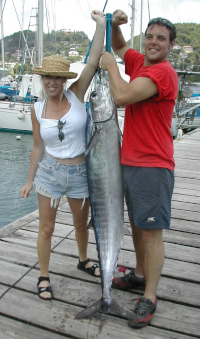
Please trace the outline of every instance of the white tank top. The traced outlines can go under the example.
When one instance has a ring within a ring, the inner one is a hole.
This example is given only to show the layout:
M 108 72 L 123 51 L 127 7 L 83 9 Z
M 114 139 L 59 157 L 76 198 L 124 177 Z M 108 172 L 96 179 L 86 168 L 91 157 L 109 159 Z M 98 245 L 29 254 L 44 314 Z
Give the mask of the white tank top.
M 61 142 L 58 137 L 59 130 L 58 129 L 58 120 L 52 119 L 45 119 L 41 118 L 42 113 L 45 102 L 45 100 L 40 101 L 35 103 L 34 106 L 37 119 L 40 125 L 40 132 L 41 136 L 45 143 L 45 148 L 48 153 L 52 156 L 61 159 L 69 158 L 73 158 L 84 153 L 85 152 L 86 142 L 85 127 L 86 129 L 86 113 L 85 104 L 81 103 L 72 91 L 69 89 L 64 91 L 64 95 L 71 106 L 70 110 L 59 120 L 66 123 L 63 126 L 62 132 L 64 133 L 64 140 Z

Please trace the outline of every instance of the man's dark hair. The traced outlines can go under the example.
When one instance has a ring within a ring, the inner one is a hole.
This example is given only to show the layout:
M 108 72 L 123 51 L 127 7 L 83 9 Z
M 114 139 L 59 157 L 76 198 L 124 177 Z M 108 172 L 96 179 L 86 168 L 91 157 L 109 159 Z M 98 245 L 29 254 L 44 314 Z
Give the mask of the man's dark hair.
M 151 19 L 148 24 L 145 32 L 145 37 L 147 33 L 147 29 L 152 25 L 156 24 L 161 26 L 165 26 L 168 30 L 170 34 L 170 44 L 176 37 L 176 28 L 169 20 L 161 18 L 162 17 L 158 17 L 158 18 Z

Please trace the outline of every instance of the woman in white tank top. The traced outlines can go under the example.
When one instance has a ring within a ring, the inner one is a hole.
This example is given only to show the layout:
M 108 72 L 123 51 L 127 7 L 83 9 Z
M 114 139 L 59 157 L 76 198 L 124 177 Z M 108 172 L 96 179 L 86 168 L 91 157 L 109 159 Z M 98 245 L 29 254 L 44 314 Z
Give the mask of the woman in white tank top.
M 43 59 L 41 68 L 37 67 L 33 69 L 33 72 L 42 76 L 42 81 L 46 94 L 44 101 L 38 102 L 32 107 L 31 114 L 33 130 L 34 143 L 31 155 L 29 176 L 26 184 L 20 191 L 23 198 L 28 197 L 34 183 L 38 195 L 40 220 L 37 247 L 41 275 L 38 280 L 38 296 L 43 299 L 48 300 L 53 298 L 52 290 L 50 286 L 49 273 L 49 265 L 51 246 L 51 240 L 54 229 L 57 210 L 60 199 L 63 195 L 67 196 L 68 202 L 73 215 L 73 219 L 77 244 L 78 245 L 79 259 L 78 268 L 94 276 L 99 276 L 100 274 L 98 265 L 91 262 L 87 256 L 88 234 L 87 225 L 89 209 L 89 203 L 86 170 L 85 159 L 85 137 L 86 115 L 84 100 L 84 96 L 88 87 L 97 68 L 100 56 L 102 52 L 106 25 L 106 20 L 104 14 L 98 11 L 92 11 L 92 18 L 96 23 L 96 30 L 90 54 L 89 60 L 82 72 L 78 80 L 73 83 L 67 91 L 63 90 L 66 80 L 77 76 L 76 73 L 69 72 L 69 62 L 65 59 L 59 56 L 54 55 Z

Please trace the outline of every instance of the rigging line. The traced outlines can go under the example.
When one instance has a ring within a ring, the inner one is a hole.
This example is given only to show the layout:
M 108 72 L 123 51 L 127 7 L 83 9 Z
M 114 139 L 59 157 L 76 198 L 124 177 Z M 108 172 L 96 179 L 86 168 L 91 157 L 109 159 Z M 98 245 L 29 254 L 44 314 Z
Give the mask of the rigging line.
M 52 26 L 54 26 L 53 24 L 54 24 L 55 12 L 54 7 L 52 3 L 52 0 L 51 1 L 51 5 L 48 4 L 47 7 L 47 12 L 48 18 L 49 26 L 48 28 L 50 33 L 52 30 Z M 53 23 L 52 25 L 52 20 L 53 22 Z
M 167 16 L 164 5 L 163 1 L 161 0 L 163 6 L 164 14 L 165 12 L 165 17 L 167 17 Z
M 5 8 L 6 0 L 5 1 L 4 6 L 2 12 L 0 20 L 0 24 L 1 23 L 3 15 L 4 10 Z
M 25 4 L 25 0 L 23 0 L 22 7 L 22 27 L 24 27 L 24 10 Z
M 150 20 L 150 9 L 149 0 L 148 1 L 148 8 L 149 18 L 149 22 Z
M 38 261 L 25 273 L 14 283 L 5 291 L 3 293 L 0 297 L 0 299 L 12 288 L 23 278 L 40 262 Z M 73 229 L 62 239 L 51 249 L 51 252 L 63 241 L 73 232 L 75 228 Z
M 172 0 L 173 5 L 177 14 L 179 22 L 181 23 L 182 20 L 180 18 L 177 11 L 176 7 L 174 3 L 174 0 Z
M 93 38 L 91 42 L 86 56 L 84 62 L 85 65 L 87 61 L 87 59 L 88 57 L 91 49 L 94 38 L 94 35 Z M 102 13 L 103 11 L 104 13 L 108 0 L 106 0 Z
M 108 0 L 106 0 L 106 2 L 104 6 L 103 11 L 104 12 L 107 4 L 108 2 Z
M 90 6 L 88 0 L 87 1 L 88 6 L 89 10 L 90 14 L 91 12 L 92 11 Z
M 57 16 L 53 15 L 53 24 L 55 30 L 56 28 L 56 17 Z M 55 0 L 54 0 L 54 4 L 53 5 L 52 0 L 51 1 L 51 7 L 53 10 L 54 15 L 55 13 Z
M 16 8 L 14 4 L 14 1 L 12 0 L 16 15 L 17 15 L 17 17 L 20 27 L 24 41 L 27 46 L 28 53 L 31 60 L 32 66 L 33 64 L 33 62 L 32 57 L 29 50 L 28 45 L 26 41 L 26 39 L 24 35 L 23 28 L 22 30 L 21 24 L 19 20 L 18 14 L 17 13 Z
M 55 4 L 55 0 L 54 1 L 54 13 L 53 17 L 54 21 L 53 19 L 54 26 L 55 36 L 55 52 L 57 52 L 57 47 L 56 34 L 57 34 L 56 31 L 56 15 L 55 14 L 56 10 L 55 12 L 56 5 Z M 53 9 L 53 6 L 52 7 Z
M 22 59 L 22 61 L 19 74 L 17 86 L 16 90 L 16 94 L 14 103 L 16 103 L 17 97 L 17 89 L 19 88 L 19 84 L 22 73 L 22 69 L 25 61 L 26 56 L 26 52 L 28 49 L 29 55 L 31 54 L 30 53 L 29 51 L 27 41 L 28 43 L 28 38 L 30 30 L 31 18 L 30 16 L 29 27 L 28 25 L 28 30 L 25 43 Z M 33 63 L 32 56 L 29 57 L 31 58 L 30 64 L 31 63 L 33 67 Z
M 49 17 L 49 12 L 47 8 L 47 1 L 45 1 L 46 16 L 47 22 L 48 36 L 49 40 L 49 44 L 50 54 L 51 52 L 51 38 L 50 40 L 51 36 L 50 38 L 49 28 L 49 24 L 50 18 L 49 20 L 50 15 Z
M 2 12 L 1 21 L 2 19 L 3 13 L 5 8 L 6 2 L 6 0 L 5 1 L 4 6 Z
M 77 0 L 78 4 L 80 7 L 84 17 L 86 21 L 87 21 L 87 20 L 81 7 L 81 5 L 80 5 L 78 0 Z
M 25 0 L 23 0 L 22 9 L 22 25 L 24 25 L 24 12 Z M 18 59 L 19 57 L 20 52 L 21 38 L 22 32 L 20 32 L 20 35 L 18 49 Z

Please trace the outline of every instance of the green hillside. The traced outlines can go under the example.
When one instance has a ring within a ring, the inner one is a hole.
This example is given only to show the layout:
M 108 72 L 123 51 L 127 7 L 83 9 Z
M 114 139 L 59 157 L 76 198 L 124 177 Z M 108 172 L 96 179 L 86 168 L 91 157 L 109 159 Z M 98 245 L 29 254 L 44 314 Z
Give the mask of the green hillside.
M 175 68 L 181 70 L 186 69 L 196 71 L 200 71 L 200 45 L 199 41 L 200 31 L 200 24 L 189 23 L 180 24 L 180 23 L 175 24 L 177 31 L 176 46 L 179 46 L 179 50 L 174 48 L 170 56 L 170 61 Z M 74 62 L 84 58 L 88 51 L 91 42 L 88 37 L 84 32 L 76 31 L 78 32 L 67 32 L 63 29 L 58 31 L 53 31 L 49 34 L 44 34 L 44 56 L 55 54 L 60 54 L 68 58 L 69 62 Z M 25 42 L 20 31 L 12 35 L 5 38 L 5 62 L 16 62 L 17 58 L 17 51 L 20 50 L 18 64 L 21 65 L 21 60 L 23 59 Z M 35 32 L 30 31 L 27 38 L 27 31 L 24 31 L 24 35 L 27 39 L 29 50 L 36 53 L 35 36 Z M 193 46 L 193 52 L 185 56 L 185 58 L 181 57 L 184 53 L 183 46 Z M 25 66 L 23 66 L 23 73 L 31 71 L 31 68 L 28 64 L 30 60 L 28 57 L 28 53 L 26 53 L 27 57 Z M 139 43 L 140 37 L 136 36 L 134 39 L 134 48 L 139 50 Z M 69 56 L 69 52 L 73 50 L 78 52 L 80 56 Z M 0 50 L 1 52 L 1 45 Z
M 200 24 L 190 23 L 186 23 L 182 24 L 179 23 L 175 24 L 177 32 L 177 36 L 175 45 L 180 47 L 180 49 L 175 49 L 175 47 L 170 55 L 170 61 L 176 69 L 185 70 L 200 71 L 200 44 L 199 40 L 200 32 Z M 189 46 L 193 47 L 193 52 L 189 54 L 187 58 L 185 59 L 181 58 L 181 57 L 180 53 L 184 54 L 183 50 L 183 46 Z M 140 38 L 138 35 L 134 40 L 134 48 L 138 50 L 139 51 L 140 47 L 139 49 Z M 143 44 L 144 42 L 144 34 L 143 36 Z

